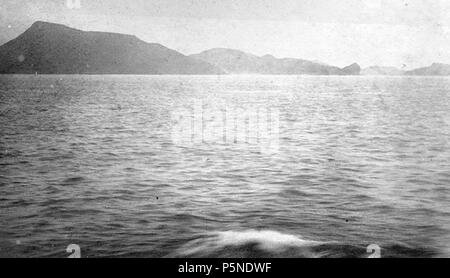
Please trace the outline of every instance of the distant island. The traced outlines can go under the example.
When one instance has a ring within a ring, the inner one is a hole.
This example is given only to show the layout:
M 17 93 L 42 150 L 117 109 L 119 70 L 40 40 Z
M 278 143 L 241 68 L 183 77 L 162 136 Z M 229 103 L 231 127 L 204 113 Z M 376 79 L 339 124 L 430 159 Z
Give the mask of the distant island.
M 375 66 L 366 68 L 361 71 L 361 75 L 377 75 L 400 76 L 446 76 L 450 75 L 450 65 L 438 63 L 435 63 L 430 66 L 412 70 L 408 71 L 404 71 L 394 67 L 385 67 Z
M 22 34 L 16 38 L 0 46 L 0 74 L 161 74 L 178 74 L 207 75 L 230 74 L 263 74 L 286 75 L 385 75 L 398 76 L 407 75 L 430 76 L 443 76 L 450 75 L 450 65 L 436 63 L 430 66 L 409 71 L 404 71 L 396 68 L 375 66 L 363 69 L 356 63 L 343 68 L 308 60 L 289 58 L 276 58 L 270 55 L 258 56 L 232 49 L 218 48 L 187 56 L 157 43 L 147 43 L 131 35 L 100 32 L 86 32 L 58 24 L 38 21 Z
M 313 75 L 359 75 L 361 70 L 360 66 L 356 63 L 344 68 L 340 68 L 319 63 L 306 60 L 288 58 L 278 59 L 270 55 L 260 57 L 237 50 L 218 48 L 205 51 L 201 53 L 189 56 L 195 59 L 207 62 L 221 69 L 229 74 L 263 74 L 296 75 L 306 74 Z

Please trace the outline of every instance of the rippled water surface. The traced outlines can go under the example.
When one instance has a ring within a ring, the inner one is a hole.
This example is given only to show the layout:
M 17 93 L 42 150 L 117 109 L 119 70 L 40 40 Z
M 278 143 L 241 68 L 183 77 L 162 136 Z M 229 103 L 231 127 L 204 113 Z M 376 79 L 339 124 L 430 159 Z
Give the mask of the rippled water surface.
M 304 77 L 268 76 L 169 76 L 0 76 L 0 257 L 67 257 L 66 249 L 69 244 L 78 244 L 84 257 L 367 257 L 367 245 L 377 244 L 383 257 L 450 257 L 450 78 Z M 279 150 L 267 154 L 251 145 L 219 142 L 187 145 L 175 144 L 171 136 L 173 128 L 172 112 L 199 102 L 205 107 L 232 108 L 259 107 L 279 110 Z

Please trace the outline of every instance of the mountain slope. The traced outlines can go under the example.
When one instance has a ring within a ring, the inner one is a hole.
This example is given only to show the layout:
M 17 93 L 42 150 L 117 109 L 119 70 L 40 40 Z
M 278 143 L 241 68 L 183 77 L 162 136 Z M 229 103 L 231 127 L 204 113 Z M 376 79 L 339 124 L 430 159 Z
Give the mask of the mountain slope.
M 354 63 L 350 65 L 341 69 L 342 73 L 340 74 L 347 75 L 360 75 L 361 69 L 361 67 L 356 63 Z
M 28 73 L 55 74 L 214 74 L 223 73 L 220 69 L 205 62 L 196 60 L 158 44 L 151 44 L 140 40 L 135 36 L 111 33 L 93 32 L 86 32 L 70 28 L 63 25 L 43 22 L 36 22 L 26 31 L 15 39 L 0 47 L 0 73 Z
M 207 62 L 222 69 L 227 73 L 236 74 L 248 73 L 253 74 L 300 74 L 323 75 L 359 75 L 360 69 L 359 65 L 355 64 L 352 65 L 343 69 L 340 68 L 306 60 L 288 58 L 278 59 L 270 55 L 267 55 L 260 57 L 237 50 L 220 48 L 216 48 L 192 55 L 190 57 Z
M 405 72 L 408 75 L 431 76 L 446 76 L 450 75 L 450 65 L 446 64 L 439 63 L 435 63 L 428 67 L 425 67 Z

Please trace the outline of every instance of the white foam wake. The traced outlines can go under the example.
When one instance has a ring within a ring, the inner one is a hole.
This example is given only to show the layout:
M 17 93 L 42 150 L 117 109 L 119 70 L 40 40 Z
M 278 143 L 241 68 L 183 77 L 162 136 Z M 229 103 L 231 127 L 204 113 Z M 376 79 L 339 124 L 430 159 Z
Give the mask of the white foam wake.
M 315 246 L 321 244 L 321 242 L 306 240 L 294 235 L 284 234 L 279 232 L 266 230 L 261 231 L 253 230 L 247 230 L 245 231 L 233 231 L 215 232 L 209 233 L 198 239 L 191 241 L 180 248 L 177 252 L 178 255 L 185 256 L 192 256 L 200 254 L 207 255 L 224 249 L 227 247 L 237 247 L 244 246 L 248 244 L 255 244 L 255 247 L 263 251 L 274 253 L 280 253 L 292 248 L 302 248 Z

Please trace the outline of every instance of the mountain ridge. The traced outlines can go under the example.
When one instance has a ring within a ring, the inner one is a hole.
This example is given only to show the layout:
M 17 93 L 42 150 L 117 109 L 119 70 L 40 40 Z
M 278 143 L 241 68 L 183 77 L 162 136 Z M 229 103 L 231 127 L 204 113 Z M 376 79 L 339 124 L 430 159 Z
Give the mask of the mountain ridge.
M 221 48 L 213 48 L 197 54 L 190 55 L 190 57 L 207 62 L 222 69 L 227 73 L 232 74 L 243 74 L 247 73 L 254 74 L 289 74 L 293 75 L 297 74 L 324 75 L 359 75 L 360 66 L 356 63 L 344 68 L 337 67 L 302 59 L 288 58 L 275 58 L 273 55 L 267 54 L 263 56 L 257 56 L 237 49 Z
M 425 67 L 420 68 L 412 70 L 406 72 L 407 75 L 426 76 L 449 76 L 450 74 L 450 65 L 441 63 L 433 63 L 431 66 Z
M 43 74 L 197 74 L 201 75 L 232 74 L 243 74 L 324 75 L 369 75 L 412 76 L 450 76 L 450 65 L 441 63 L 433 63 L 431 66 L 405 71 L 392 67 L 373 66 L 362 69 L 357 62 L 343 68 L 316 61 L 293 58 L 277 58 L 269 54 L 259 56 L 236 49 L 220 48 L 209 49 L 196 54 L 186 55 L 166 47 L 162 44 L 145 42 L 134 35 L 107 32 L 89 31 L 83 31 L 60 24 L 41 21 L 36 21 L 24 32 L 17 37 L 0 46 L 0 74 L 32 74 L 36 73 Z
M 38 21 L 16 38 L 0 46 L 0 73 L 20 73 L 31 74 L 35 73 L 46 74 L 223 74 L 221 70 L 207 63 L 193 59 L 159 44 L 144 42 L 133 35 L 103 32 L 83 31 L 68 27 L 64 25 Z

